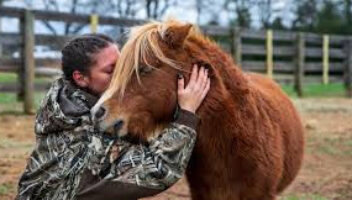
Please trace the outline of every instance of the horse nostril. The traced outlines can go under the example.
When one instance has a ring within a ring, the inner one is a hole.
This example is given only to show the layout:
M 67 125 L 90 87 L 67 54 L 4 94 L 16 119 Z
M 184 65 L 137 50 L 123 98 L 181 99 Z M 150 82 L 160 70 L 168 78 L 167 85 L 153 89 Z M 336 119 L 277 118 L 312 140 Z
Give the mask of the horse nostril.
M 114 125 L 114 129 L 115 131 L 119 131 L 122 127 L 124 123 L 122 120 L 118 120 Z
M 100 107 L 96 113 L 95 114 L 95 118 L 98 119 L 102 118 L 104 115 L 106 111 L 107 110 L 103 107 Z

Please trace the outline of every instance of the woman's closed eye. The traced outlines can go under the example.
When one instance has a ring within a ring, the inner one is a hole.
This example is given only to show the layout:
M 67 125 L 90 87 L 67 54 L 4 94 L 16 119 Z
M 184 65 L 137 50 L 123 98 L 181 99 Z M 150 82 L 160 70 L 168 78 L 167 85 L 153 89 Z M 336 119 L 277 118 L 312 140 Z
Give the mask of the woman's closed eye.
M 108 67 L 103 71 L 108 74 L 112 74 L 114 70 L 114 66 L 116 65 L 112 65 Z

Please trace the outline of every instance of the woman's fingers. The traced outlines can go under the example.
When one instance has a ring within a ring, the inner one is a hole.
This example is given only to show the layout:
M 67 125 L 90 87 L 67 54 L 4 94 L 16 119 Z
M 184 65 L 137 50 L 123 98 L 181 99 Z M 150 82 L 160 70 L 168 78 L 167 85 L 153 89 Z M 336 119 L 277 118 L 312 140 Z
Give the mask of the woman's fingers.
M 198 66 L 195 64 L 193 67 L 192 72 L 189 83 L 188 82 L 188 86 L 192 86 L 192 88 L 194 84 L 197 80 L 198 76 Z
M 193 68 L 189 83 L 185 86 L 184 80 L 183 78 L 178 80 L 178 102 L 181 109 L 187 110 L 194 113 L 198 109 L 208 92 L 210 88 L 210 80 L 208 77 L 208 70 L 207 70 L 203 67 L 199 67 L 195 65 Z
M 202 77 L 201 90 L 203 91 L 205 89 L 208 77 L 208 70 L 206 69 L 204 69 L 204 76 Z
M 182 75 L 183 74 L 178 74 L 178 93 L 182 93 L 184 89 L 184 79 Z
M 190 79 L 189 83 L 188 83 L 185 88 L 184 84 L 184 80 L 183 78 L 178 80 L 178 91 L 181 92 L 184 90 L 194 93 L 196 95 L 198 94 L 200 97 L 203 92 L 204 88 L 205 89 L 208 77 L 208 70 L 203 67 L 199 67 L 196 65 L 194 65 Z
M 203 67 L 201 67 L 199 71 L 198 79 L 196 84 L 195 91 L 196 89 L 198 93 L 201 94 L 205 87 L 207 78 L 207 73 L 205 68 Z
M 201 99 L 204 99 L 208 92 L 210 88 L 210 78 L 207 78 L 206 84 L 201 96 Z

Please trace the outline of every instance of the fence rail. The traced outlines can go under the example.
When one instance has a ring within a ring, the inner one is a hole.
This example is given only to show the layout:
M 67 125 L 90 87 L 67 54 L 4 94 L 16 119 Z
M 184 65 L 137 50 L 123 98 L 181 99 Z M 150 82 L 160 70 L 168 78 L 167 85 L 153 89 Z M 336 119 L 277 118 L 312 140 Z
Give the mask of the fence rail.
M 332 82 L 345 82 L 347 94 L 352 97 L 352 36 L 320 35 L 312 33 L 304 33 L 284 31 L 257 30 L 211 26 L 200 26 L 201 30 L 206 34 L 216 39 L 223 49 L 232 55 L 238 66 L 244 70 L 262 73 L 280 82 L 293 82 L 298 95 L 302 97 L 304 83 L 311 82 L 321 82 L 325 84 Z M 17 85 L 0 83 L 0 92 L 18 92 L 20 98 L 24 99 L 24 110 L 29 113 L 33 111 L 33 91 L 46 89 L 47 85 L 34 84 L 34 76 L 52 76 L 60 73 L 60 59 L 34 59 L 33 54 L 35 45 L 49 46 L 55 49 L 61 49 L 65 43 L 74 36 L 38 34 L 34 34 L 34 21 L 51 21 L 89 25 L 94 33 L 100 25 L 118 26 L 126 28 L 148 22 L 144 20 L 136 20 L 108 17 L 103 17 L 95 15 L 80 15 L 67 13 L 4 7 L 0 7 L 0 17 L 15 18 L 19 20 L 19 33 L 5 33 L 0 31 L 0 49 L 7 46 L 15 46 L 20 53 L 21 57 L 5 56 L 0 54 L 0 72 L 13 72 L 18 73 L 19 80 Z

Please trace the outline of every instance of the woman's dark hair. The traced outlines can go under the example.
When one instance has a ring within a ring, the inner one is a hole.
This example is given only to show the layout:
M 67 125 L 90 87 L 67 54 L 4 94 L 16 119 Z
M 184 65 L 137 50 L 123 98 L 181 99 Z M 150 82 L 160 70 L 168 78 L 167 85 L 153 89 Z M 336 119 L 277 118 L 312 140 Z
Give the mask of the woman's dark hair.
M 61 61 L 63 73 L 65 78 L 72 81 L 72 73 L 76 70 L 84 74 L 88 74 L 90 68 L 95 61 L 93 56 L 101 50 L 105 48 L 110 44 L 114 44 L 114 40 L 108 36 L 103 34 L 87 34 L 80 36 L 76 37 L 71 40 L 63 47 L 62 52 L 62 57 Z

